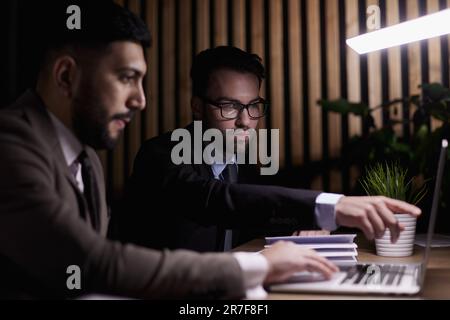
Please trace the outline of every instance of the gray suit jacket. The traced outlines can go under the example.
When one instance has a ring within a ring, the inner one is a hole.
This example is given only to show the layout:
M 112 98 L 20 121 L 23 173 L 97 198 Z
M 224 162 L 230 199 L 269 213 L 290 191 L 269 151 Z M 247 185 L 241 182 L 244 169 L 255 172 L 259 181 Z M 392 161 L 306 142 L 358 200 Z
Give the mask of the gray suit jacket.
M 14 105 L 0 113 L 0 298 L 65 298 L 93 292 L 98 293 L 143 298 L 241 298 L 244 293 L 242 272 L 236 260 L 229 255 L 219 254 L 209 254 L 201 255 L 186 251 L 155 251 L 110 241 L 105 238 L 108 220 L 103 176 L 100 162 L 94 151 L 87 147 L 87 152 L 95 171 L 101 194 L 100 232 L 96 232 L 92 226 L 87 213 L 87 206 L 68 169 L 52 123 L 39 96 L 29 90 Z M 66 283 L 69 275 L 66 268 L 75 264 L 81 268 L 81 290 L 69 290 Z

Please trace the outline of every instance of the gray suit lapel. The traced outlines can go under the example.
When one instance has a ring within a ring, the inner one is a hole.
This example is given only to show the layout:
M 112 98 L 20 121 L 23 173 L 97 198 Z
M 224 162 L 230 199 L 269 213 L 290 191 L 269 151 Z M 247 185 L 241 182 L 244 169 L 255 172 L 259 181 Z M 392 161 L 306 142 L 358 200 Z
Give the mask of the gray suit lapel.
M 41 98 L 31 90 L 28 90 L 16 103 L 23 106 L 24 113 L 34 131 L 38 133 L 44 140 L 48 142 L 49 149 L 48 152 L 54 156 L 56 165 L 64 174 L 76 194 L 81 210 L 80 214 L 85 219 L 87 219 L 88 206 L 83 194 L 78 187 L 78 185 L 68 167 L 59 142 L 56 132 L 46 108 Z

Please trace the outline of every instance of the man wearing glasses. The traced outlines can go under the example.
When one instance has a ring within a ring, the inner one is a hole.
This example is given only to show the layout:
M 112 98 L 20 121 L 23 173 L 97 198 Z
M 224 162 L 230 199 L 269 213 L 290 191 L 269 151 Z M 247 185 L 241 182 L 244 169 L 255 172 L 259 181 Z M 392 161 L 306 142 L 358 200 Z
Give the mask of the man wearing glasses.
M 260 96 L 260 88 L 265 76 L 265 70 L 258 56 L 233 47 L 217 47 L 200 53 L 195 57 L 191 72 L 193 91 L 191 104 L 194 120 L 201 121 L 203 130 L 216 129 L 222 132 L 224 137 L 227 130 L 235 130 L 239 132 L 234 139 L 246 141 L 231 152 L 225 152 L 224 162 L 214 162 L 174 164 L 171 153 L 177 142 L 172 141 L 170 132 L 144 143 L 135 160 L 133 172 L 127 187 L 123 208 L 114 214 L 111 232 L 113 237 L 154 248 L 183 248 L 201 251 L 218 251 L 229 250 L 236 241 L 236 232 L 231 236 L 230 228 L 244 230 L 263 228 L 275 219 L 291 219 L 299 230 L 316 225 L 323 229 L 333 231 L 340 225 L 361 228 L 369 239 L 382 236 L 386 228 L 390 228 L 395 239 L 402 228 L 394 218 L 393 211 L 417 213 L 419 209 L 399 201 L 378 197 L 348 197 L 316 191 L 295 189 L 261 184 L 258 166 L 236 164 L 236 155 L 241 147 L 248 149 L 250 132 L 257 128 L 259 119 L 265 116 L 269 104 Z M 200 155 L 203 160 L 203 150 L 197 150 L 192 143 L 193 157 Z M 193 136 L 196 126 L 192 124 L 186 128 Z M 156 213 L 154 207 L 162 208 Z

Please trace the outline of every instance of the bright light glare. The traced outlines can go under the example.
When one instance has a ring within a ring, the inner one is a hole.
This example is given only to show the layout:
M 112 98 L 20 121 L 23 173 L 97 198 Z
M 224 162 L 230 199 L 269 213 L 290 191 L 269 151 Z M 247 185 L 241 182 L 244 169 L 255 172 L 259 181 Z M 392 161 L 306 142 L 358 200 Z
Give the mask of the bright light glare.
M 399 24 L 361 35 L 347 40 L 346 43 L 359 54 L 363 54 L 379 50 L 393 47 L 417 41 L 428 39 L 445 35 L 450 33 L 450 8 L 442 11 L 412 20 Z

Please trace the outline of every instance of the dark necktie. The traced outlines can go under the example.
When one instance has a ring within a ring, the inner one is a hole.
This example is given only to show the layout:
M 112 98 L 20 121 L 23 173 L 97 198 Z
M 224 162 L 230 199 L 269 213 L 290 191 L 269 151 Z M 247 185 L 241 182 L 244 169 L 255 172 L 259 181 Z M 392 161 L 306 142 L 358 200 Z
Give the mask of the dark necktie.
M 228 164 L 224 169 L 221 174 L 222 176 L 222 180 L 227 182 L 230 183 L 237 183 L 238 181 L 238 175 L 237 168 L 236 164 Z
M 88 156 L 84 150 L 79 156 L 78 160 L 81 165 L 81 170 L 84 187 L 84 194 L 88 207 L 92 225 L 93 225 L 94 229 L 99 230 L 99 206 L 100 200 L 97 183 L 95 177 L 91 162 Z
M 226 182 L 231 183 L 237 183 L 238 181 L 238 175 L 237 168 L 236 164 L 228 164 L 224 169 L 221 174 L 221 179 Z M 231 229 L 227 229 L 225 230 L 224 231 L 223 239 L 224 245 L 224 251 L 229 251 L 232 249 L 233 239 L 233 233 L 235 233 L 235 237 L 236 236 L 236 232 L 235 232 Z

